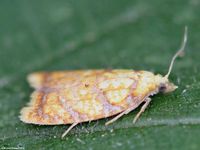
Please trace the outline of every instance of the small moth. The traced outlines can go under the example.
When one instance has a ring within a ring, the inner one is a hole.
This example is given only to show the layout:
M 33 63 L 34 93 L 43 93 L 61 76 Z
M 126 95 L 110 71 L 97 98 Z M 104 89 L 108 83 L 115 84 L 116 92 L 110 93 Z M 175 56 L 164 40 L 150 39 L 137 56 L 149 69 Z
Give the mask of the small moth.
M 169 78 L 175 59 L 179 56 L 183 54 L 187 39 L 187 28 L 186 26 L 182 44 L 180 48 L 173 57 L 170 64 L 168 72 L 165 76 L 146 71 L 139 71 L 119 69 L 113 70 L 87 70 L 67 71 L 45 72 L 32 73 L 27 77 L 30 84 L 35 90 L 31 96 L 31 100 L 28 105 L 21 110 L 20 120 L 27 123 L 42 125 L 48 125 L 71 124 L 71 126 L 63 133 L 62 137 L 64 137 L 73 127 L 82 122 L 85 122 L 105 118 L 116 115 L 115 117 L 106 123 L 106 125 L 112 123 L 124 115 L 137 108 L 140 104 L 144 103 L 140 110 L 135 117 L 133 121 L 135 123 L 136 121 L 145 110 L 151 101 L 150 96 L 161 92 L 165 93 L 174 91 L 177 87 L 167 79 Z

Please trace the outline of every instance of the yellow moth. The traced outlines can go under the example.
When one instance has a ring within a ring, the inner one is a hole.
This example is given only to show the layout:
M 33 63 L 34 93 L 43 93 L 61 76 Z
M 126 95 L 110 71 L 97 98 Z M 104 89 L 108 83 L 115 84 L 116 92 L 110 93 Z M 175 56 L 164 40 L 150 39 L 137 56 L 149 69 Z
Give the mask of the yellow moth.
M 48 125 L 71 124 L 71 126 L 63 133 L 62 138 L 75 126 L 80 123 L 108 117 L 116 115 L 115 117 L 106 123 L 106 125 L 112 123 L 124 115 L 127 114 L 136 108 L 141 104 L 144 103 L 140 110 L 135 117 L 133 121 L 135 123 L 136 121 L 149 104 L 151 100 L 149 97 L 159 92 L 163 92 L 165 93 L 174 91 L 177 87 L 167 79 L 169 78 L 175 59 L 183 53 L 187 39 L 187 28 L 185 28 L 185 33 L 181 47 L 174 56 L 171 61 L 168 72 L 165 76 L 146 71 L 138 71 L 121 69 L 111 70 L 87 70 L 67 71 L 45 72 L 32 73 L 27 77 L 30 84 L 35 90 L 31 96 L 31 100 L 27 107 L 24 107 L 21 111 L 20 120 L 27 123 L 42 125 Z

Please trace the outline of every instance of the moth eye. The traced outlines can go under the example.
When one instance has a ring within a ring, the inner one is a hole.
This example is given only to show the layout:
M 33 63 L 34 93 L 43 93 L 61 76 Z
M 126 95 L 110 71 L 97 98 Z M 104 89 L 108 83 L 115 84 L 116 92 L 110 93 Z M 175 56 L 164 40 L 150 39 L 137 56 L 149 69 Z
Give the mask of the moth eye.
M 165 92 L 167 87 L 166 86 L 165 84 L 160 84 L 159 88 L 159 92 Z

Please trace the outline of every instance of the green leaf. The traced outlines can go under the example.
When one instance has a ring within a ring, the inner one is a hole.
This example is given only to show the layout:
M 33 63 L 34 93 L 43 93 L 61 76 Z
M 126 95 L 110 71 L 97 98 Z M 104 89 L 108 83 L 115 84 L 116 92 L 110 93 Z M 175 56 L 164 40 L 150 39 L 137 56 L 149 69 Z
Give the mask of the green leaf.
M 97 149 L 120 149 L 124 150 L 133 149 L 172 149 L 195 150 L 200 149 L 200 73 L 200 50 L 199 33 L 200 29 L 199 10 L 200 4 L 198 0 L 193 0 L 189 1 L 183 0 L 168 0 L 164 1 L 156 0 L 149 1 L 139 0 L 98 0 L 100 1 L 87 0 L 83 1 L 61 0 L 57 1 L 51 0 L 34 0 L 30 1 L 22 0 L 0 0 L 0 16 L 1 20 L 0 27 L 0 149 L 8 148 L 31 149 L 86 149 L 90 150 Z M 68 125 L 64 126 L 41 126 L 26 124 L 20 121 L 18 117 L 20 109 L 29 101 L 32 90 L 26 82 L 26 75 L 34 71 L 47 70 L 88 69 L 107 68 L 119 68 L 141 70 L 148 70 L 157 73 L 166 74 L 170 60 L 173 55 L 179 47 L 182 37 L 185 24 L 187 25 L 189 33 L 185 57 L 175 62 L 175 66 L 171 75 L 170 80 L 180 87 L 174 92 L 166 95 L 160 94 L 152 97 L 153 100 L 151 104 L 141 117 L 136 124 L 132 124 L 133 117 L 139 110 L 139 108 L 120 119 L 108 127 L 103 125 L 109 118 L 108 118 L 81 124 L 75 127 L 64 140 L 60 138 L 61 134 L 67 129 Z

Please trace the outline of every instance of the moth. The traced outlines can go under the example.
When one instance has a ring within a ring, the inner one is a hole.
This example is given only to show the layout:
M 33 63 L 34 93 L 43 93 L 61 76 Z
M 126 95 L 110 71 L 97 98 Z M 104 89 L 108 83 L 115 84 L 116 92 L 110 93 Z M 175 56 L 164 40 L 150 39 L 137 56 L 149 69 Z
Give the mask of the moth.
M 116 116 L 105 124 L 108 125 L 112 123 L 124 115 L 127 114 L 142 104 L 143 104 L 140 110 L 136 115 L 133 121 L 135 123 L 140 116 L 145 110 L 151 101 L 150 95 L 151 96 L 160 92 L 167 93 L 173 91 L 178 87 L 168 80 L 175 60 L 179 56 L 183 54 L 187 39 L 187 28 L 186 26 L 183 40 L 180 48 L 173 57 L 170 64 L 167 74 L 164 76 L 147 71 L 139 71 L 122 69 L 108 70 L 88 70 L 66 71 L 44 72 L 39 72 L 33 73 L 28 76 L 28 80 L 30 84 L 35 90 L 31 96 L 31 99 L 28 105 L 22 109 L 20 117 L 21 121 L 28 123 L 42 125 L 49 125 L 72 124 L 62 135 L 63 138 L 74 126 L 80 123 L 114 116 Z

